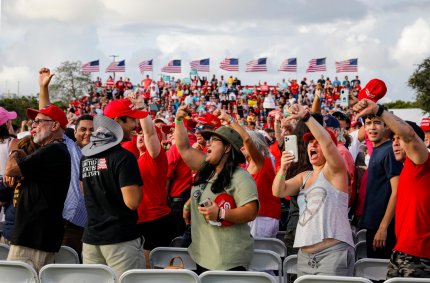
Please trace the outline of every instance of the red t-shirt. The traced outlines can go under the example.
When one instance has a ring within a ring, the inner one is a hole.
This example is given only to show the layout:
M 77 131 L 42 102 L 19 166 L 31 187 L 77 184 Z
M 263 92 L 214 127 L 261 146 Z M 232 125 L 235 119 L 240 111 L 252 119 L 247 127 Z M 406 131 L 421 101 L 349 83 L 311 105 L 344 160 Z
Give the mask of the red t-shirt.
M 260 205 L 258 216 L 270 217 L 273 218 L 280 219 L 281 213 L 281 203 L 279 198 L 273 196 L 272 191 L 272 184 L 276 175 L 273 167 L 271 158 L 266 157 L 262 169 L 257 173 L 252 175 L 256 183 L 258 192 L 258 196 Z
M 280 166 L 280 163 L 282 155 L 280 151 L 278 142 L 276 139 L 275 142 L 271 145 L 269 147 L 270 151 L 275 158 L 275 168 L 277 172 Z
M 427 160 L 424 164 L 416 165 L 407 157 L 404 163 L 403 169 L 399 177 L 395 215 L 395 231 L 397 242 L 393 249 L 416 257 L 430 258 L 430 192 L 429 188 L 430 180 L 430 152 Z
M 168 167 L 167 156 L 164 150 L 162 148 L 159 154 L 154 160 L 147 151 L 139 157 L 138 161 L 139 169 L 143 183 L 142 189 L 143 197 L 137 210 L 138 212 L 138 223 L 151 221 L 169 214 L 171 210 L 167 203 L 167 191 L 166 187 L 167 179 L 167 171 Z
M 134 135 L 131 141 L 127 141 L 121 142 L 121 146 L 125 149 L 132 153 L 135 157 L 136 159 L 139 157 L 140 153 L 137 147 L 137 136 Z
M 192 174 L 191 170 L 185 163 L 182 159 L 175 144 L 167 151 L 168 165 L 168 172 L 167 177 L 171 179 L 170 186 L 170 197 L 180 197 L 182 193 L 186 190 L 191 188 L 192 182 Z M 197 141 L 194 135 L 188 134 L 190 145 L 194 144 Z

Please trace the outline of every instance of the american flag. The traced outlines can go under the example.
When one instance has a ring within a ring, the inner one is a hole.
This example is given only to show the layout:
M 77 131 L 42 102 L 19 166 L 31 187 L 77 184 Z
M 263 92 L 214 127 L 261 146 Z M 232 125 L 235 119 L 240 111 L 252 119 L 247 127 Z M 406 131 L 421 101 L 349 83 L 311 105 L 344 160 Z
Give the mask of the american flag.
M 99 72 L 99 60 L 94 60 L 96 61 L 93 61 L 83 64 L 81 68 L 81 72 L 84 73 L 95 72 Z
M 168 62 L 168 64 L 161 69 L 161 72 L 170 73 L 181 73 L 181 60 L 172 60 Z
M 192 61 L 190 63 L 190 68 L 198 71 L 205 72 L 209 72 L 210 61 L 209 58 L 205 59 Z
M 239 59 L 235 58 L 225 58 L 220 64 L 220 68 L 226 71 L 234 71 L 238 72 L 239 70 L 239 64 L 238 66 Z
M 106 72 L 125 72 L 125 60 L 121 60 L 123 61 L 113 62 L 107 67 Z
M 146 71 L 153 71 L 153 60 L 151 59 L 152 60 L 147 60 L 140 63 L 139 62 L 139 67 L 140 71 L 142 74 Z
M 250 61 L 246 64 L 246 68 L 245 72 L 262 72 L 267 71 L 267 58 L 258 58 L 260 59 Z
M 313 59 L 309 61 L 309 65 L 306 71 L 307 72 L 321 72 L 326 71 L 326 58 L 319 58 L 317 59 Z
M 358 72 L 358 59 L 356 58 L 352 59 L 346 60 L 345 61 L 335 62 L 336 70 L 337 73 L 342 72 Z
M 284 60 L 281 65 L 279 69 L 279 71 L 290 72 L 297 72 L 297 58 L 291 58 Z

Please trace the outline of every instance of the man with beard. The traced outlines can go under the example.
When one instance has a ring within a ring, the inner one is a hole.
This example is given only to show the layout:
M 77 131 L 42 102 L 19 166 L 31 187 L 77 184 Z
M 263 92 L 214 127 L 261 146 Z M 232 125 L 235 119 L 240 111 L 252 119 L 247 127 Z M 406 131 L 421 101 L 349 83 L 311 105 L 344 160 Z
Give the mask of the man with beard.
M 12 147 L 10 157 L 7 163 L 5 175 L 12 177 L 23 177 L 27 185 L 20 193 L 20 197 L 16 207 L 15 223 L 8 260 L 17 260 L 29 263 L 38 271 L 44 265 L 53 262 L 55 252 L 59 251 L 63 239 L 64 229 L 64 222 L 62 213 L 69 186 L 71 175 L 71 158 L 66 146 L 63 142 L 63 137 L 67 122 L 67 118 L 64 112 L 58 106 L 50 105 L 39 110 L 27 109 L 27 116 L 33 120 L 31 132 L 35 143 L 40 144 L 40 149 L 27 156 L 23 150 Z

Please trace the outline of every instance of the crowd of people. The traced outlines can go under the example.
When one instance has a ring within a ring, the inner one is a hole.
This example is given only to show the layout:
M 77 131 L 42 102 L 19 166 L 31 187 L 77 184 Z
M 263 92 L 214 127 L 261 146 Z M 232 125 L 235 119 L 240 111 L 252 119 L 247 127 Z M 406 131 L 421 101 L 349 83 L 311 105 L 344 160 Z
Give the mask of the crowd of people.
M 175 237 L 182 236 L 190 255 L 197 264 L 198 274 L 207 270 L 248 270 L 253 250 L 253 237 L 274 238 L 281 227 L 286 231 L 284 240 L 289 254 L 298 253 L 298 275 L 315 274 L 352 276 L 355 257 L 352 229 L 367 229 L 366 241 L 368 257 L 391 258 L 387 277 L 430 277 L 430 210 L 426 207 L 430 197 L 426 184 L 430 181 L 429 150 L 430 125 L 426 119 L 420 126 L 396 117 L 376 102 L 388 92 L 385 83 L 376 78 L 362 87 L 358 75 L 351 82 L 346 75 L 342 81 L 323 76 L 315 82 L 304 77 L 300 83 L 293 79 L 269 86 L 266 82 L 245 87 L 237 77 L 191 77 L 189 83 L 173 79 L 156 81 L 147 76 L 135 87 L 128 78 L 115 81 L 111 76 L 104 84 L 99 77 L 88 89 L 88 93 L 70 102 L 65 111 L 50 103 L 49 84 L 53 76 L 46 67 L 39 71 L 39 109 L 27 109 L 28 121 L 23 121 L 18 132 L 13 129 L 12 122 L 18 115 L 11 109 L 0 108 L 0 201 L 6 216 L 1 242 L 11 245 L 8 260 L 20 260 L 31 264 L 37 271 L 44 265 L 50 263 L 62 244 L 75 248 L 84 263 L 98 263 L 110 266 L 118 277 L 128 269 L 149 268 L 149 252 L 156 247 L 168 246 Z M 288 219 L 282 219 L 281 204 L 289 204 Z

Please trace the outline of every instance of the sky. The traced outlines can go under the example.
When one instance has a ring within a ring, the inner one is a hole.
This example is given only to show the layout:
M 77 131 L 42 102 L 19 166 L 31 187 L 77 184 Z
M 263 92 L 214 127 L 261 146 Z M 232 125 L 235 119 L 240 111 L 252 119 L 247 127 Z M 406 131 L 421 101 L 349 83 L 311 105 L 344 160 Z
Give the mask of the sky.
M 355 73 L 335 73 L 335 62 L 358 57 L 359 75 L 363 85 L 373 78 L 379 78 L 386 82 L 388 89 L 385 101 L 401 100 L 415 101 L 415 91 L 406 85 L 409 77 L 421 62 L 430 56 L 430 0 L 268 0 L 120 0 L 0 0 L 1 5 L 0 28 L 0 93 L 18 93 L 22 95 L 35 95 L 38 91 L 37 74 L 42 65 L 55 70 L 63 61 L 80 61 L 84 63 L 99 59 L 101 72 L 93 74 L 94 79 L 98 74 L 104 81 L 108 76 L 105 69 L 112 60 L 111 55 L 118 55 L 117 60 L 126 60 L 126 73 L 120 74 L 137 84 L 142 78 L 137 65 L 140 61 L 154 59 L 154 77 L 158 78 L 162 67 L 171 59 L 182 59 L 182 74 L 173 76 L 181 78 L 189 76 L 189 61 L 210 57 L 212 72 L 199 75 L 215 75 L 238 76 L 246 85 L 266 81 L 270 84 L 276 84 L 284 78 L 317 79 L 322 75 L 332 78 L 338 76 L 340 80 L 346 75 L 353 79 Z M 268 73 L 244 73 L 246 62 L 260 57 L 268 57 Z M 309 59 L 327 57 L 327 71 L 322 73 L 305 73 Z M 239 58 L 240 73 L 219 70 L 219 62 L 226 57 Z M 283 59 L 297 57 L 298 73 L 287 73 L 277 71 Z

